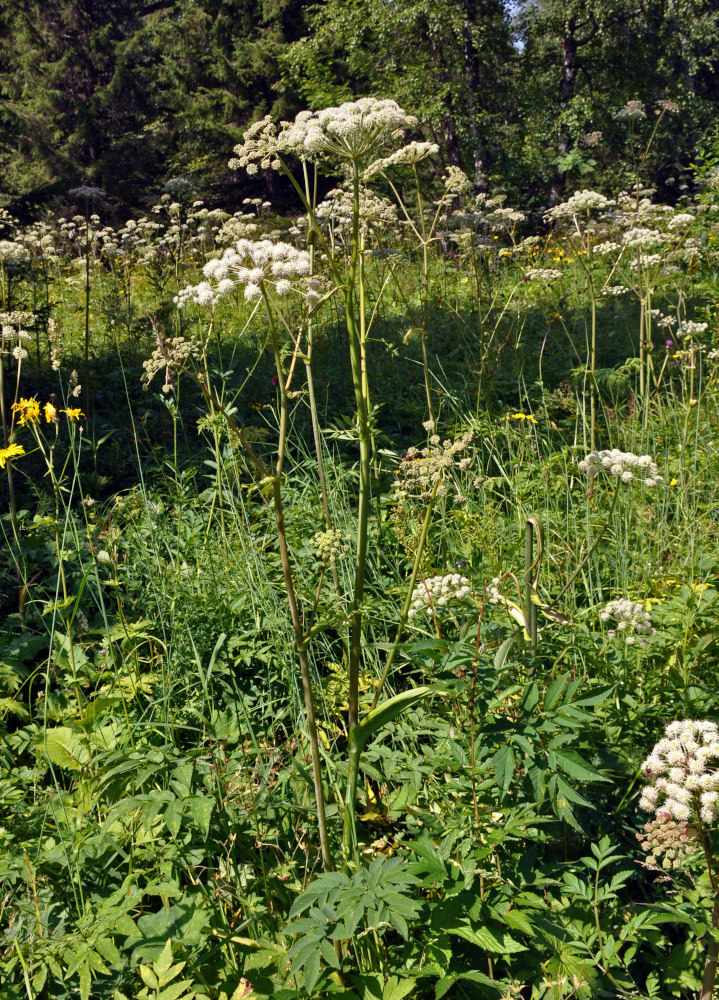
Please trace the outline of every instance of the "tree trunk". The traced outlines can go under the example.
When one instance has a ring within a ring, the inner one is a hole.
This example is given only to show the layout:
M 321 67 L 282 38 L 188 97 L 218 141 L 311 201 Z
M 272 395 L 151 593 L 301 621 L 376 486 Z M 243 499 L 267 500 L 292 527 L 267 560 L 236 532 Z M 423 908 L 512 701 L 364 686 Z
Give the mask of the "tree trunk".
M 464 42 L 464 66 L 467 97 L 467 105 L 470 139 L 471 137 L 474 172 L 473 181 L 475 190 L 482 193 L 487 190 L 486 172 L 488 168 L 488 157 L 480 131 L 478 117 L 477 99 L 480 92 L 481 78 L 479 59 L 473 37 L 468 0 L 463 0 L 462 6 L 464 14 L 464 18 L 462 30 Z

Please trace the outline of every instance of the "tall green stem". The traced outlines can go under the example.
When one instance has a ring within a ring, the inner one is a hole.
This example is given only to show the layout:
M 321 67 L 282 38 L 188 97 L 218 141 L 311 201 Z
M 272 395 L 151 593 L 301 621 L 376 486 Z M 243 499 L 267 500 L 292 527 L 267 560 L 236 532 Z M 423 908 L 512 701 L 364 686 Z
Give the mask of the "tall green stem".
M 428 245 L 421 192 L 416 164 L 414 164 L 413 169 L 416 189 L 419 220 L 422 236 L 423 268 L 423 283 L 422 287 L 423 301 L 423 317 L 421 335 L 421 344 L 425 389 L 428 411 L 428 418 L 434 426 L 434 415 L 431 394 L 431 390 L 426 341 L 428 322 L 429 288 L 429 272 Z
M 311 312 L 307 319 L 307 345 L 305 357 L 305 368 L 313 437 L 324 517 L 327 530 L 332 530 L 333 524 L 329 503 L 322 449 L 322 441 L 314 389 L 312 362 L 314 335 L 314 324 Z M 307 201 L 314 206 L 316 202 L 317 174 L 315 170 L 313 191 L 311 195 L 306 161 L 302 161 Z M 336 596 L 340 601 L 342 594 L 339 579 L 336 556 L 332 556 L 330 567 Z M 309 241 L 310 275 L 315 275 L 315 257 L 314 232 L 310 227 L 309 231 L 313 238 Z M 308 215 L 308 224 L 311 228 L 311 217 Z
M 364 290 L 358 278 L 361 249 L 359 227 L 359 169 L 353 164 L 353 189 L 354 211 L 351 259 L 349 281 L 345 302 L 352 375 L 356 405 L 360 455 L 354 590 L 351 613 L 348 712 L 348 729 L 350 736 L 358 721 L 358 700 L 362 631 L 362 606 L 365 585 L 370 491 L 370 450 L 369 393 L 366 360 L 364 301 Z M 359 303 L 357 286 L 359 282 Z
M 263 288 L 263 293 L 270 329 L 273 352 L 278 380 L 279 404 L 279 429 L 277 456 L 272 483 L 272 493 L 280 555 L 293 629 L 295 633 L 311 755 L 314 791 L 323 864 L 325 871 L 332 871 L 334 866 L 328 838 L 317 728 L 306 639 L 297 603 L 286 535 L 281 486 L 287 436 L 288 412 L 288 399 L 277 333 L 269 301 Z

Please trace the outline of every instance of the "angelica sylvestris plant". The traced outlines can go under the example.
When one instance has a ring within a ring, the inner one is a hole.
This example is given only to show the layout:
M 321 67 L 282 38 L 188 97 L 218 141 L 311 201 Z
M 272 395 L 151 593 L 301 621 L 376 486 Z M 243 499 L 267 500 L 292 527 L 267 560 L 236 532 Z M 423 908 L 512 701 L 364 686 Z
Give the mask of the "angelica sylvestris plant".
M 291 122 L 282 122 L 278 129 L 268 117 L 250 127 L 242 143 L 235 147 L 236 159 L 229 162 L 231 167 L 243 167 L 250 174 L 269 168 L 280 170 L 289 178 L 301 200 L 312 232 L 322 250 L 335 285 L 343 295 L 355 400 L 359 453 L 359 483 L 355 548 L 354 584 L 351 604 L 349 650 L 348 730 L 351 744 L 356 743 L 353 734 L 359 723 L 359 678 L 362 662 L 363 630 L 363 607 L 368 546 L 372 433 L 370 418 L 372 407 L 367 366 L 367 340 L 369 332 L 364 271 L 364 233 L 361 223 L 361 179 L 363 168 L 400 145 L 405 130 L 418 122 L 392 100 L 363 99 L 315 112 L 303 111 Z M 303 187 L 295 178 L 287 160 L 287 156 L 297 156 L 303 164 L 313 163 L 315 168 L 344 166 L 348 175 L 351 209 L 349 260 L 325 239 L 308 184 Z M 356 845 L 354 803 L 359 757 L 358 752 L 351 754 L 345 810 L 343 845 L 346 854 Z
M 245 301 L 263 303 L 274 360 L 279 400 L 277 453 L 273 471 L 263 477 L 260 485 L 271 489 L 280 554 L 287 598 L 296 642 L 311 751 L 313 779 L 323 863 L 326 870 L 333 869 L 332 853 L 327 829 L 317 729 L 307 646 L 309 640 L 298 601 L 285 523 L 282 493 L 283 473 L 287 448 L 289 391 L 296 357 L 300 349 L 301 331 L 294 333 L 288 328 L 277 301 L 293 292 L 297 281 L 310 273 L 309 254 L 284 243 L 267 240 L 252 241 L 241 239 L 218 259 L 211 260 L 203 267 L 207 282 L 182 290 L 175 300 L 179 309 L 191 302 L 210 307 L 237 286 L 244 286 Z M 294 351 L 289 374 L 284 367 L 278 324 L 284 324 L 294 342 Z M 211 388 L 206 369 L 203 375 L 195 378 L 212 406 L 222 406 Z

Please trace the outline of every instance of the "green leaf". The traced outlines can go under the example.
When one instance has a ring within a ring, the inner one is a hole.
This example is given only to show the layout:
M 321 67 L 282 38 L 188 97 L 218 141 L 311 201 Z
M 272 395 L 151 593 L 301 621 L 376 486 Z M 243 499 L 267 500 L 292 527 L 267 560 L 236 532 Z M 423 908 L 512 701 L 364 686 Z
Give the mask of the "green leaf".
M 539 699 L 539 689 L 536 682 L 533 682 L 527 686 L 520 700 L 519 707 L 526 713 L 531 713 L 537 706 Z
M 201 795 L 196 795 L 189 799 L 189 813 L 194 823 L 205 839 L 208 835 L 211 816 L 214 802 L 208 797 Z
M 207 911 L 200 906 L 185 902 L 168 907 L 164 907 L 156 913 L 147 913 L 137 919 L 137 926 L 144 938 L 136 942 L 132 954 L 132 961 L 154 961 L 162 952 L 168 937 L 178 941 L 182 941 L 184 946 L 191 949 L 199 945 L 202 939 L 202 927 L 207 921 Z
M 401 980 L 395 976 L 391 976 L 385 985 L 382 996 L 382 1000 L 402 1000 L 417 985 L 414 979 L 405 979 Z
M 164 947 L 161 953 L 153 964 L 154 971 L 158 978 L 168 971 L 172 964 L 172 943 L 171 938 L 168 938 Z
M 502 797 L 510 786 L 515 770 L 515 759 L 513 750 L 509 745 L 505 745 L 498 750 L 494 756 L 493 761 L 493 765 L 497 782 L 502 792 Z
M 111 938 L 104 937 L 96 940 L 95 945 L 98 952 L 113 966 L 117 968 L 121 968 L 123 963 L 122 956 Z M 116 930 L 116 925 L 113 929 Z
M 141 977 L 146 986 L 151 989 L 156 990 L 159 984 L 156 975 L 148 965 L 141 964 L 139 969 Z
M 315 950 L 308 957 L 303 969 L 304 977 L 304 984 L 307 992 L 311 995 L 319 978 L 320 972 L 320 954 L 319 950 Z
M 188 800 L 176 799 L 168 803 L 164 811 L 163 816 L 165 824 L 173 837 L 176 837 L 179 832 L 181 826 L 182 816 Z
M 595 808 L 592 803 L 581 796 L 558 775 L 556 775 L 557 781 L 557 791 L 567 800 L 591 809 Z
M 70 727 L 54 727 L 38 735 L 34 741 L 34 746 L 41 752 L 45 754 L 52 763 L 69 770 L 79 771 L 90 762 L 90 753 L 87 745 Z
M 324 959 L 328 965 L 339 970 L 340 964 L 337 955 L 331 943 L 327 938 L 323 938 L 320 942 L 320 950 Z
M 501 995 L 503 991 L 501 985 L 482 973 L 473 971 L 468 971 L 457 974 L 453 973 L 438 981 L 435 987 L 435 996 L 436 1000 L 441 1000 L 455 983 L 459 981 L 466 981 L 476 983 L 496 992 Z
M 571 704 L 578 706 L 591 706 L 600 705 L 612 695 L 615 689 L 615 685 L 610 685 L 585 697 L 576 700 Z
M 28 720 L 30 718 L 30 714 L 25 706 L 12 698 L 4 697 L 0 699 L 0 713 L 11 713 L 24 720 Z
M 427 686 L 422 686 L 402 692 L 387 700 L 368 713 L 358 725 L 350 732 L 350 752 L 361 752 L 371 737 L 386 725 L 391 722 L 403 712 L 419 702 L 431 692 L 431 688 Z
M 496 653 L 494 659 L 494 666 L 495 670 L 500 670 L 504 665 L 508 657 L 516 638 L 516 633 L 514 633 L 503 641 Z
M 185 1000 L 190 1000 L 195 995 L 194 991 L 188 992 L 193 985 L 193 980 L 180 980 L 160 992 L 156 1000 L 177 1000 L 181 997 Z
M 468 925 L 464 925 L 460 924 L 453 927 L 448 927 L 444 928 L 448 933 L 462 938 L 490 953 L 497 954 L 504 954 L 507 950 L 502 942 L 489 930 L 485 927 L 473 928 Z
M 79 968 L 79 976 L 80 996 L 81 1000 L 89 1000 L 91 984 L 91 977 L 90 968 L 88 962 L 83 962 Z
M 559 766 L 571 777 L 580 781 L 597 781 L 606 782 L 609 780 L 584 760 L 576 751 L 554 748 L 554 752 Z
M 566 675 L 555 680 L 546 691 L 543 703 L 543 709 L 545 712 L 550 711 L 560 698 L 566 686 Z

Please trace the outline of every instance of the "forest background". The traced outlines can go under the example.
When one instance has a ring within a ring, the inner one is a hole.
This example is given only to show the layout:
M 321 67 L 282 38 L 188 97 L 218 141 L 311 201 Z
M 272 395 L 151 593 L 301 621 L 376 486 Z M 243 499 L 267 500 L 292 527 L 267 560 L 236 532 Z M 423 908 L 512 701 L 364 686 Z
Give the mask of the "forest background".
M 632 182 L 634 165 L 626 154 L 626 128 L 613 115 L 628 100 L 677 100 L 683 112 L 662 128 L 644 168 L 660 199 L 674 203 L 692 184 L 691 164 L 711 160 L 717 139 L 716 104 L 719 93 L 719 3 L 702 0 L 590 0 L 577 4 L 556 0 L 392 0 L 328 0 L 318 3 L 284 0 L 23 0 L 0 4 L 0 188 L 6 208 L 22 220 L 61 197 L 77 182 L 102 186 L 120 214 L 172 176 L 190 175 L 203 196 L 228 208 L 248 194 L 282 198 L 282 187 L 270 170 L 251 187 L 248 179 L 228 170 L 226 157 L 249 123 L 266 114 L 289 119 L 302 107 L 319 108 L 368 94 L 380 94 L 414 110 L 428 139 L 439 142 L 445 164 L 462 165 L 479 190 L 504 191 L 510 201 L 531 210 L 578 186 L 616 190 Z

